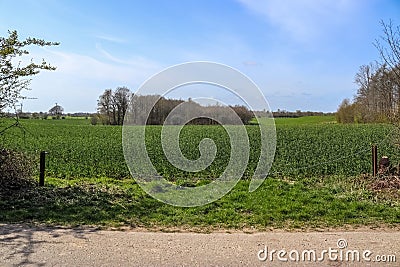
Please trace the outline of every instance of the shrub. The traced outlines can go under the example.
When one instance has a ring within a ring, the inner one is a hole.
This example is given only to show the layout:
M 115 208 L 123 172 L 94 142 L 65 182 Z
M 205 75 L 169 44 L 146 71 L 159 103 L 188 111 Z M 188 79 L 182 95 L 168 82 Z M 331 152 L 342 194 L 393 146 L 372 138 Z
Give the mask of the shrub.
M 99 121 L 100 120 L 98 115 L 95 115 L 91 116 L 91 122 L 90 120 L 91 124 L 92 125 L 97 125 Z
M 9 190 L 17 190 L 23 188 L 30 187 L 35 185 L 35 181 L 32 177 L 34 164 L 33 163 L 33 159 L 22 153 L 0 148 L 0 191 Z

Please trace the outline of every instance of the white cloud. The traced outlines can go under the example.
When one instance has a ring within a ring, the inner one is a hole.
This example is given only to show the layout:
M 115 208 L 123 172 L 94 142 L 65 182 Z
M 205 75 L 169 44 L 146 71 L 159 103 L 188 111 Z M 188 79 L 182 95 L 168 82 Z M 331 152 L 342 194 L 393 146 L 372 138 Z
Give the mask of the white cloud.
M 303 42 L 307 42 L 312 41 L 323 33 L 325 27 L 330 24 L 342 23 L 345 17 L 348 17 L 350 13 L 354 8 L 358 1 L 346 0 L 326 0 L 322 1 L 308 0 L 283 1 L 279 0 L 269 0 L 265 1 L 253 0 L 237 0 L 248 9 L 255 13 L 265 17 L 267 21 L 276 26 L 296 41 Z
M 51 51 L 49 55 L 46 59 L 57 67 L 57 72 L 67 75 L 72 75 L 76 78 L 89 79 L 95 79 L 99 81 L 103 80 L 107 81 L 112 80 L 118 82 L 139 82 L 151 75 L 156 71 L 157 71 L 162 67 L 157 63 L 142 57 L 137 57 L 130 60 L 121 61 L 109 55 L 105 57 L 112 62 L 105 62 L 97 58 L 74 53 L 62 52 L 57 52 Z
M 131 90 L 135 91 L 139 85 L 151 76 L 163 69 L 162 65 L 158 63 L 142 57 L 137 56 L 125 61 L 114 59 L 110 54 L 111 59 L 102 54 L 95 58 L 90 56 L 75 53 L 54 51 L 53 49 L 40 49 L 31 54 L 35 59 L 44 58 L 57 68 L 55 72 L 44 71 L 32 80 L 31 87 L 32 91 L 27 92 L 27 96 L 37 97 L 38 100 L 27 101 L 24 105 L 27 110 L 40 111 L 44 111 L 55 102 L 61 103 L 67 112 L 86 111 L 94 112 L 96 105 L 96 101 L 104 89 L 109 88 L 115 88 L 119 86 L 128 86 Z
M 100 44 L 96 44 L 96 48 L 99 53 L 107 60 L 118 64 L 131 66 L 135 68 L 145 68 L 143 69 L 151 68 L 155 68 L 159 69 L 160 67 L 159 63 L 148 59 L 142 56 L 138 56 L 136 55 L 123 59 L 117 57 L 113 55 L 104 49 L 102 47 Z
M 106 41 L 115 43 L 122 44 L 127 42 L 126 40 L 122 38 L 109 35 L 95 35 L 96 38 Z

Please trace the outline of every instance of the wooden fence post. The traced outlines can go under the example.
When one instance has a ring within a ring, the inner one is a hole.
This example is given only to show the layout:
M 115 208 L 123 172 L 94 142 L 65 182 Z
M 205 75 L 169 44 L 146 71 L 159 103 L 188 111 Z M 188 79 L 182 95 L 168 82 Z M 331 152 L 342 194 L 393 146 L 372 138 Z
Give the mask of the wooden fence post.
M 44 186 L 45 169 L 45 157 L 47 153 L 46 151 L 41 151 L 40 156 L 40 167 L 39 182 L 39 186 Z
M 373 177 L 376 177 L 377 176 L 378 164 L 377 147 L 377 145 L 372 145 L 372 167 Z

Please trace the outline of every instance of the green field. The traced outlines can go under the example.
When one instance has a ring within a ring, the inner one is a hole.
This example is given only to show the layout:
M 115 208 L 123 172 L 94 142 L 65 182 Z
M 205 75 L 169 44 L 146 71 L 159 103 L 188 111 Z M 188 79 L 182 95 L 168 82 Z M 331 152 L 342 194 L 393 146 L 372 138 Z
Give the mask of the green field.
M 252 193 L 248 193 L 248 185 L 257 163 L 260 142 L 258 128 L 255 124 L 247 126 L 251 149 L 249 165 L 242 179 L 231 193 L 214 203 L 199 208 L 178 208 L 163 204 L 146 195 L 132 179 L 125 162 L 122 150 L 121 126 L 91 126 L 88 120 L 22 120 L 25 131 L 25 138 L 22 129 L 14 128 L 1 137 L 1 145 L 26 152 L 37 157 L 42 149 L 49 152 L 46 165 L 47 187 L 21 193 L 11 198 L 0 196 L 0 222 L 22 221 L 74 225 L 88 224 L 103 225 L 122 225 L 152 227 L 217 227 L 240 228 L 255 227 L 261 229 L 268 227 L 320 227 L 350 224 L 396 224 L 400 222 L 399 190 L 388 195 L 372 191 L 369 186 L 372 180 L 368 178 L 363 178 L 362 174 L 371 172 L 371 144 L 378 144 L 379 155 L 388 155 L 393 162 L 400 162 L 400 150 L 394 144 L 397 140 L 398 132 L 396 127 L 384 124 L 363 124 L 343 125 L 332 123 L 332 118 L 324 117 L 276 120 L 277 146 L 275 158 L 269 177 L 259 189 Z M 230 147 L 225 130 L 218 126 L 191 126 L 185 127 L 180 136 L 183 154 L 192 160 L 199 157 L 198 144 L 202 138 L 208 137 L 214 140 L 218 149 L 215 161 L 206 169 L 197 173 L 187 173 L 173 167 L 163 154 L 159 139 L 161 126 L 151 126 L 147 128 L 146 142 L 150 157 L 158 172 L 171 181 L 186 185 L 215 179 L 222 173 L 229 160 Z M 12 122 L 7 120 L 3 125 Z
M 275 118 L 275 124 L 278 125 L 300 125 L 319 124 L 323 124 L 336 123 L 336 121 L 335 116 L 330 116 L 326 115 L 328 116 L 309 116 L 294 118 Z
M 382 124 L 365 124 L 343 125 L 327 123 L 331 119 L 323 117 L 309 118 L 277 119 L 276 127 L 277 135 L 277 149 L 270 175 L 275 176 L 290 176 L 294 179 L 298 176 L 333 175 L 354 175 L 370 172 L 370 152 L 371 144 L 378 144 L 379 150 L 382 155 L 388 155 L 395 160 L 399 160 L 399 151 L 393 144 L 397 131 L 393 126 Z M 91 126 L 88 120 L 70 120 L 23 120 L 22 124 L 26 130 L 25 138 L 19 128 L 13 129 L 4 135 L 1 141 L 4 146 L 28 152 L 37 156 L 41 150 L 48 151 L 47 175 L 51 177 L 66 178 L 90 178 L 97 177 L 120 178 L 129 178 L 130 174 L 125 162 L 122 150 L 122 127 L 116 126 Z M 218 177 L 223 171 L 229 160 L 230 152 L 230 147 L 227 134 L 221 126 L 201 126 L 191 125 L 185 127 L 181 134 L 180 139 L 184 155 L 191 159 L 196 159 L 199 155 L 198 144 L 204 138 L 208 137 L 214 140 L 218 148 L 217 157 L 211 166 L 195 175 L 198 179 Z M 172 179 L 185 178 L 193 174 L 182 172 L 170 164 L 163 153 L 160 140 L 161 126 L 149 126 L 146 132 L 147 144 L 147 149 L 151 158 L 159 173 Z M 260 144 L 258 126 L 250 124 L 247 128 L 251 147 L 249 165 L 243 178 L 246 179 L 251 177 L 258 161 Z M 293 120 L 313 122 L 307 124 L 303 123 L 295 124 Z

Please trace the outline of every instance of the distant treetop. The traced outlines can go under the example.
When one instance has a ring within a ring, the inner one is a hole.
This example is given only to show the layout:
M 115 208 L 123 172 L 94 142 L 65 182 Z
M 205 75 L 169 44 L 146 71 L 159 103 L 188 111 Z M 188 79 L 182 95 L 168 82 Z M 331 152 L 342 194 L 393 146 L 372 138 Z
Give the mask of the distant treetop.
M 61 116 L 63 114 L 64 110 L 64 108 L 56 103 L 55 106 L 54 106 L 50 109 L 48 113 L 50 114 L 48 115 L 55 116 Z

